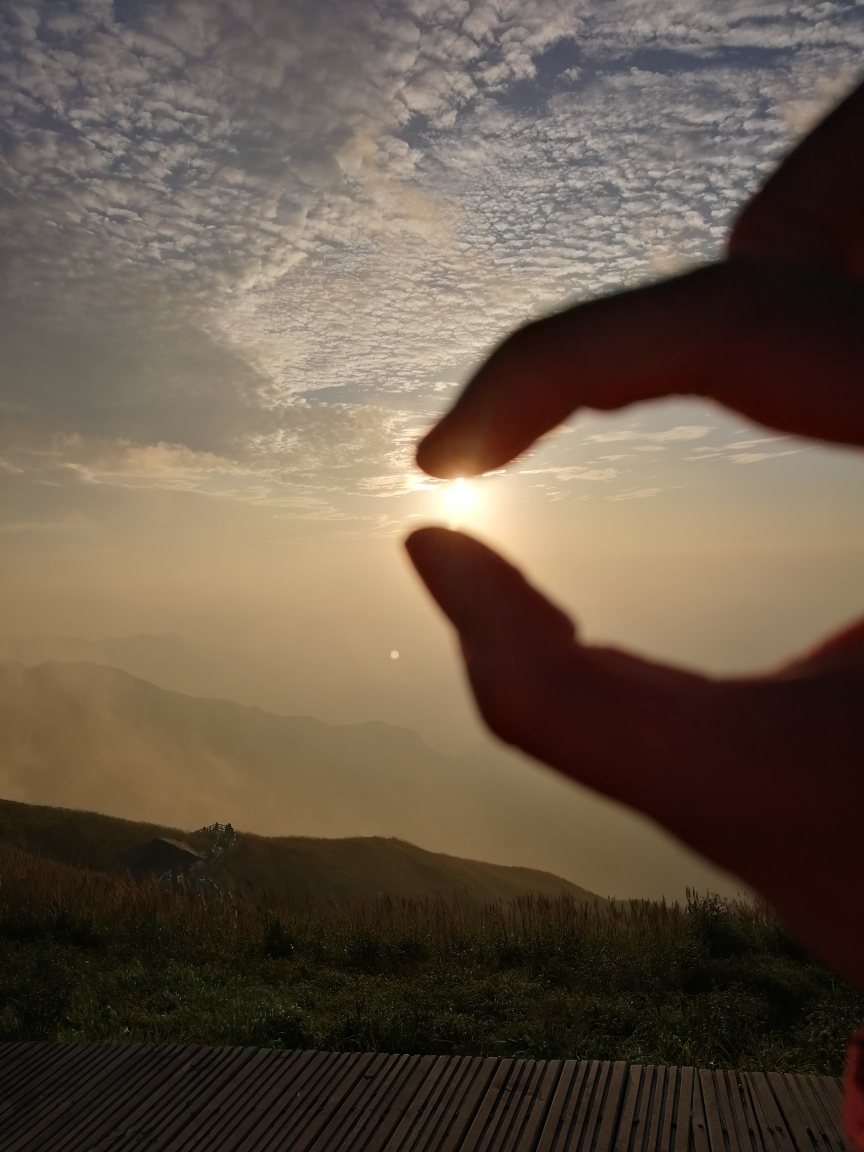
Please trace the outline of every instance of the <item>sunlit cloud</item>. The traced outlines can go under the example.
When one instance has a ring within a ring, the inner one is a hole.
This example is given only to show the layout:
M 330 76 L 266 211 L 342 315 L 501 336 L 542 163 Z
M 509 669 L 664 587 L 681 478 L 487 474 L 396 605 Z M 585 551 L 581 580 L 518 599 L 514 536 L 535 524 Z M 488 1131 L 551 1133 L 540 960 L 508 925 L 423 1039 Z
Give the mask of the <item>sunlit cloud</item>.
M 671 442 L 685 442 L 701 439 L 708 435 L 712 430 L 709 426 L 699 425 L 692 426 L 678 426 L 658 432 L 643 431 L 636 429 L 623 429 L 593 434 L 585 437 L 585 443 L 599 443 L 629 441 L 649 441 L 653 444 L 663 444 Z
M 618 493 L 606 498 L 615 501 L 620 501 L 636 499 L 646 499 L 657 495 L 664 490 L 658 487 L 649 487 L 640 489 L 627 491 Z
M 567 0 L 432 3 L 404 0 L 180 5 L 154 0 L 119 7 L 104 0 L 23 0 L 0 13 L 2 150 L 3 319 L 0 323 L 4 474 L 40 477 L 52 467 L 56 483 L 175 488 L 241 499 L 290 484 L 303 499 L 335 494 L 400 499 L 418 490 L 411 445 L 473 365 L 510 327 L 551 306 L 631 284 L 718 256 L 731 216 L 792 140 L 853 81 L 864 45 L 864 24 L 858 8 L 757 10 L 741 2 L 708 11 L 689 0 L 572 4 Z M 628 444 L 634 490 L 676 445 L 709 437 L 711 428 L 694 424 L 656 430 L 630 426 L 592 432 L 582 444 Z M 563 484 L 612 481 L 619 457 L 587 462 L 563 453 L 550 475 Z M 51 455 L 28 448 L 38 438 L 56 441 Z M 92 458 L 79 444 L 102 445 Z
M 595 468 L 574 466 L 556 467 L 555 466 L 533 469 L 520 469 L 520 475 L 536 475 L 549 474 L 554 476 L 559 481 L 579 480 L 594 481 L 607 481 L 613 479 L 619 474 L 619 470 L 611 467 Z

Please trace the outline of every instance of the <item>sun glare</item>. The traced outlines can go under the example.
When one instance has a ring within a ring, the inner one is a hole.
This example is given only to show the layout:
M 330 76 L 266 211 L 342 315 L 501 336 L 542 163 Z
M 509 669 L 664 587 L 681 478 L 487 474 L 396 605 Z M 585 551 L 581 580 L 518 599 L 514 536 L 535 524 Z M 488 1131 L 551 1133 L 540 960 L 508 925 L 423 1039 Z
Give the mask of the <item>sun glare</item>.
M 457 478 L 452 484 L 447 486 L 444 492 L 444 499 L 451 512 L 455 514 L 463 514 L 471 511 L 477 505 L 477 490 L 461 478 Z

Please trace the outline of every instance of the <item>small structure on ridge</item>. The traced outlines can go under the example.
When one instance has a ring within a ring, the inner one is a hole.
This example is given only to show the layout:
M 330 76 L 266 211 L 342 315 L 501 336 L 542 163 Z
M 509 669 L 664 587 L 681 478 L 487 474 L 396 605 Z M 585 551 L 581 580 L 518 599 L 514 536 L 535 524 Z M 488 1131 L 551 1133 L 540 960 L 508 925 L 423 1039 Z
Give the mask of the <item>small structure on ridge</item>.
M 115 858 L 115 864 L 118 869 L 131 872 L 135 876 L 142 877 L 149 874 L 164 875 L 178 875 L 188 874 L 194 867 L 203 865 L 204 857 L 188 844 L 182 841 L 168 838 L 156 838 L 118 854 Z

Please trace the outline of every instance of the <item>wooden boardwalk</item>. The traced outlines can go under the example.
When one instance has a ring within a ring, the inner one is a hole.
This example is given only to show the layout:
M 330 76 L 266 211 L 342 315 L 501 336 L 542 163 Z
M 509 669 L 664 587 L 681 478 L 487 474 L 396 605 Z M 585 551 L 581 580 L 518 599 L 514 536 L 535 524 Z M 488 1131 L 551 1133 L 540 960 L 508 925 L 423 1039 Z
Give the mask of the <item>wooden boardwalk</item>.
M 841 1086 L 835 1078 L 699 1070 L 592 1061 L 520 1060 L 180 1046 L 23 1043 L 0 1044 L 0 1149 L 4 1152 L 182 1152 L 596 1152 L 849 1152 L 840 1121 Z

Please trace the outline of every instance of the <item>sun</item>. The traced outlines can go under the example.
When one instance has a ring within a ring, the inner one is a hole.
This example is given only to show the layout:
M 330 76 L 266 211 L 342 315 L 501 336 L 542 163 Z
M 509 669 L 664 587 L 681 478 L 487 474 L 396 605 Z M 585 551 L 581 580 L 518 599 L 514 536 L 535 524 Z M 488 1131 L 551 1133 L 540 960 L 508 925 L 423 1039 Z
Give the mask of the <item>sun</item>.
M 445 502 L 452 513 L 463 514 L 470 512 L 476 506 L 478 497 L 476 489 L 461 478 L 457 478 L 452 484 L 447 486 L 443 494 Z

